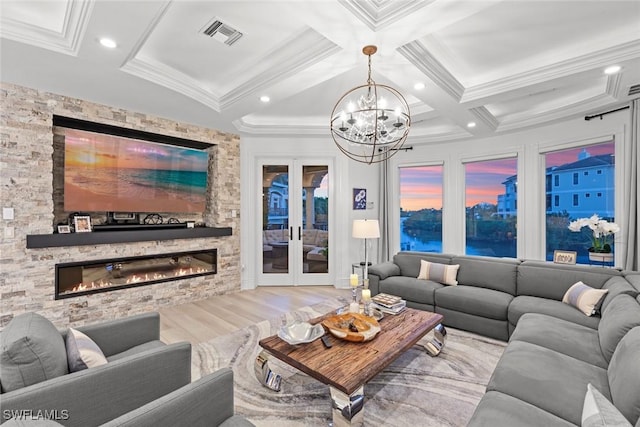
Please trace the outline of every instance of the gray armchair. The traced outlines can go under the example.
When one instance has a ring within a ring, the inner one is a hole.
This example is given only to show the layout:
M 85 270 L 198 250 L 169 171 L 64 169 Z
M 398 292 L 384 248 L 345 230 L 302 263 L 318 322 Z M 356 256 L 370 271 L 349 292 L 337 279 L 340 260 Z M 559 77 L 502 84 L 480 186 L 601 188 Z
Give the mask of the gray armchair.
M 4 390 L 8 376 L 2 373 L 2 407 L 0 424 L 13 417 L 30 416 L 44 413 L 62 425 L 72 427 L 98 426 L 107 423 L 111 425 L 180 425 L 169 421 L 181 418 L 188 421 L 185 425 L 219 425 L 228 417 L 233 425 L 252 425 L 246 424 L 233 424 L 233 377 L 225 372 L 215 373 L 191 384 L 191 344 L 186 342 L 166 345 L 160 341 L 159 313 L 149 313 L 122 319 L 76 328 L 91 338 L 100 348 L 108 360 L 108 364 L 62 375 L 9 391 Z M 59 332 L 63 339 L 67 331 Z M 145 419 L 151 420 L 146 424 Z

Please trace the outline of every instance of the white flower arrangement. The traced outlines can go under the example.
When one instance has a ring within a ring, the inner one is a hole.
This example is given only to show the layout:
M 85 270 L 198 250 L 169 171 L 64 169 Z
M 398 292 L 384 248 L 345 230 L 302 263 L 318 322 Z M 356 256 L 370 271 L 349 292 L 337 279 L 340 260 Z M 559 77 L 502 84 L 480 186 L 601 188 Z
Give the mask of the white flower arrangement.
M 611 253 L 611 247 L 608 241 L 610 236 L 620 231 L 620 227 L 615 223 L 602 219 L 596 214 L 588 218 L 580 218 L 570 223 L 568 227 L 572 232 L 580 232 L 585 226 L 590 230 L 592 245 L 589 249 L 590 252 L 607 253 Z

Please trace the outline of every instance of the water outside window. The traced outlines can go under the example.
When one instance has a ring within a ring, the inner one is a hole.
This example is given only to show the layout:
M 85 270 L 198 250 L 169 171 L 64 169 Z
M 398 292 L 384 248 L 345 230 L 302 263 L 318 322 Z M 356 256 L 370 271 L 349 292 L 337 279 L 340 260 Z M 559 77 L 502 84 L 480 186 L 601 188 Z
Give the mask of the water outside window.
M 465 182 L 466 254 L 497 257 L 517 257 L 516 233 L 517 217 L 517 158 L 512 158 L 465 163 Z
M 442 253 L 442 220 L 443 166 L 432 166 L 406 167 L 400 168 L 400 232 L 401 250 L 437 252 Z

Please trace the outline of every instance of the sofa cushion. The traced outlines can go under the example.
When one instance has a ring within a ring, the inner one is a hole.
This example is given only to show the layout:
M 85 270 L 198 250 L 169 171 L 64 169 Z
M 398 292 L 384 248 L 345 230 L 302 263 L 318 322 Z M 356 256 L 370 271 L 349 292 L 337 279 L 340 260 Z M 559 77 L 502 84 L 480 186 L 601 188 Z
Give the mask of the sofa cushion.
M 626 294 L 622 294 L 617 297 L 607 306 L 606 310 L 603 314 L 598 329 L 599 343 L 603 354 L 609 362 L 619 342 L 626 333 L 633 328 L 640 325 L 640 304 L 632 297 Z
M 581 424 L 581 427 L 633 427 L 612 403 L 605 397 L 594 387 L 590 384 L 588 384 L 584 402 Z
M 481 399 L 467 427 L 494 427 L 498 426 L 521 427 L 575 427 L 574 424 L 570 423 L 531 404 L 506 394 L 494 391 L 488 391 Z
M 569 288 L 578 281 L 582 281 L 590 286 L 594 288 L 600 289 L 610 277 L 622 275 L 618 270 L 598 267 L 562 265 L 539 261 L 525 261 L 518 267 L 517 282 L 517 295 L 523 295 L 540 297 L 554 300 L 561 301 L 564 295 Z
M 509 303 L 513 300 L 513 296 L 506 293 L 484 288 L 480 288 L 472 286 L 459 285 L 454 287 L 448 286 L 435 290 L 435 305 L 439 307 L 463 312 L 488 318 L 502 320 L 506 320 L 507 316 Z
M 64 375 L 68 373 L 67 357 L 64 341 L 59 331 L 49 320 L 36 313 L 25 313 L 14 317 L 0 334 L 0 370 L 2 374 L 2 388 L 4 392 L 14 390 Z
M 562 319 L 596 329 L 600 321 L 600 316 L 586 316 L 582 313 L 574 308 L 561 302 L 544 298 L 529 296 L 516 296 L 509 306 L 509 310 L 508 319 L 511 324 L 516 325 L 520 317 L 526 313 L 537 313 L 544 314 Z
M 65 343 L 67 355 L 68 366 L 70 372 L 75 372 L 89 368 L 99 366 L 107 363 L 107 360 L 98 345 L 85 334 L 73 328 L 69 328 L 65 339 Z
M 513 259 L 503 259 L 475 256 L 452 257 L 451 264 L 460 264 L 457 281 L 461 284 L 491 289 L 507 293 L 516 296 L 516 284 L 517 270 L 521 261 Z
M 626 334 L 619 343 L 611 359 L 608 369 L 608 373 L 611 401 L 629 421 L 633 424 L 639 421 L 640 413 L 640 327 L 635 327 Z M 596 384 L 594 384 L 601 391 L 603 390 Z
M 420 280 L 416 278 L 401 276 L 392 276 L 379 283 L 379 292 L 399 296 L 408 301 L 425 304 L 435 305 L 434 291 L 445 286 L 443 284 L 427 280 Z
M 562 302 L 576 308 L 588 316 L 591 316 L 599 312 L 600 304 L 608 291 L 607 289 L 595 289 L 585 284 L 580 280 L 568 289 L 563 297 Z
M 421 280 L 431 280 L 446 285 L 455 286 L 459 283 L 456 279 L 459 267 L 459 265 L 450 265 L 430 262 L 422 259 L 419 264 L 421 265 L 419 275 L 416 277 Z
M 608 289 L 609 291 L 602 302 L 600 312 L 604 312 L 609 303 L 619 294 L 627 294 L 635 298 L 639 295 L 638 290 L 634 288 L 631 284 L 626 278 L 618 276 L 613 276 L 603 285 L 603 289 Z
M 585 393 L 588 383 L 592 383 L 608 397 L 609 387 L 606 370 L 558 352 L 533 344 L 521 341 L 511 341 L 507 347 L 494 371 L 487 387 L 487 391 L 498 391 L 520 399 L 577 425 L 580 424 Z
M 534 313 L 526 313 L 519 320 L 517 326 L 511 336 L 509 341 L 523 341 L 538 345 L 567 355 L 602 368 L 607 369 L 608 361 L 601 352 L 598 335 L 598 330 L 544 314 Z
M 450 264 L 451 256 L 444 254 L 420 252 L 401 252 L 393 256 L 393 261 L 400 269 L 400 275 L 414 278 L 418 277 L 421 265 L 420 264 L 420 260 L 424 259 L 424 260 L 437 263 Z

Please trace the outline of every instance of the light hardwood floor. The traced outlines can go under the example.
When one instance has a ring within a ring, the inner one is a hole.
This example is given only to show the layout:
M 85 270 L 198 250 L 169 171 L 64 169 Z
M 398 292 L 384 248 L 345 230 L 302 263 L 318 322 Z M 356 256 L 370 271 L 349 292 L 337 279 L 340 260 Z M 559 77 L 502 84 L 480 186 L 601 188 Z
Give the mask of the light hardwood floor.
M 340 296 L 349 298 L 351 294 L 351 289 L 337 289 L 332 286 L 280 286 L 276 287 L 270 286 L 230 294 L 212 297 L 208 299 L 186 304 L 160 309 L 161 323 L 161 340 L 167 343 L 182 341 L 189 341 L 193 344 L 210 340 L 266 319 L 271 319 L 290 311 L 318 303 L 329 298 Z

